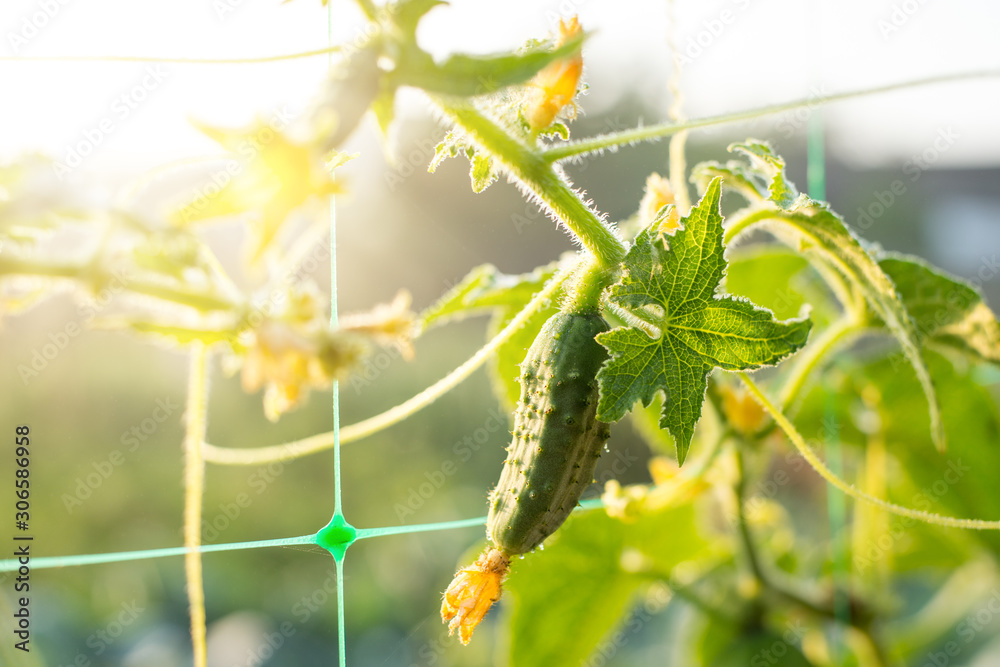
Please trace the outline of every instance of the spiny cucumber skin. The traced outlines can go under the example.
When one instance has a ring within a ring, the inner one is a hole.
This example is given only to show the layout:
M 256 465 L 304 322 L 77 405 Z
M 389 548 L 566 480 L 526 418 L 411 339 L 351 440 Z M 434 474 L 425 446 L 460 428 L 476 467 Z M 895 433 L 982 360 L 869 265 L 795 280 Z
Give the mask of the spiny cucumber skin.
M 491 540 L 509 555 L 527 553 L 539 545 L 561 525 L 576 506 L 585 489 L 592 483 L 595 466 L 610 435 L 610 425 L 595 419 L 599 395 L 596 375 L 609 354 L 595 339 L 596 334 L 609 330 L 608 323 L 597 313 L 557 313 L 546 322 L 530 348 L 521 367 L 521 396 L 516 410 L 512 443 L 498 484 L 491 493 L 487 531 Z

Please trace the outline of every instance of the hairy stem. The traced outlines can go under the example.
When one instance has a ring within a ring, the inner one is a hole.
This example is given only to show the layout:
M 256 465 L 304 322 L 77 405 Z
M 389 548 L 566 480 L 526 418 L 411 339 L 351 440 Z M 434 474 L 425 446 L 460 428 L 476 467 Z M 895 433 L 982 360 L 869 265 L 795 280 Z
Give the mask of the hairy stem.
M 240 58 L 195 58 L 144 56 L 118 56 L 114 55 L 94 56 L 0 56 L 0 62 L 9 61 L 14 61 L 22 63 L 39 62 L 119 62 L 142 63 L 179 64 L 195 64 L 199 65 L 212 64 L 226 65 L 235 64 L 256 64 L 292 60 L 334 53 L 342 50 L 341 44 L 336 46 L 271 56 Z
M 601 296 L 604 290 L 613 281 L 614 273 L 608 270 L 591 257 L 580 263 L 571 281 L 563 307 L 565 311 L 576 313 L 599 312 Z
M 725 228 L 723 242 L 725 246 L 729 246 L 735 238 L 756 224 L 771 218 L 775 213 L 774 209 L 770 207 L 747 209 L 745 214 L 740 217 L 730 217 L 730 224 Z
M 949 517 L 904 507 L 870 495 L 855 488 L 837 476 L 827 467 L 783 413 L 777 408 L 750 377 L 745 373 L 739 373 L 739 377 L 781 428 L 802 456 L 824 480 L 851 497 L 880 507 L 891 513 L 910 518 L 929 524 L 973 530 L 1000 530 L 1000 521 L 995 521 Z
M 434 97 L 434 101 L 446 116 L 463 130 L 479 149 L 490 156 L 533 197 L 548 209 L 605 268 L 617 267 L 625 255 L 626 247 L 620 238 L 567 184 L 551 164 L 542 159 L 539 154 L 518 141 L 468 103 L 457 99 Z
M 487 360 L 489 356 L 521 329 L 530 317 L 546 306 L 570 274 L 573 267 L 567 267 L 557 272 L 550 280 L 498 334 L 464 363 L 433 385 L 399 405 L 371 418 L 341 428 L 339 442 L 343 444 L 362 439 L 387 428 L 403 420 L 427 406 L 467 378 Z M 213 463 L 225 465 L 254 465 L 278 461 L 287 461 L 331 448 L 335 445 L 335 437 L 332 431 L 300 440 L 272 446 L 249 449 L 221 447 L 205 443 L 203 449 L 205 460 Z
M 233 310 L 240 305 L 218 294 L 177 286 L 144 281 L 126 276 L 121 283 L 123 290 L 159 299 L 203 311 Z M 95 286 L 95 276 L 87 275 L 91 271 L 89 263 L 53 263 L 7 257 L 1 257 L 0 262 L 0 275 L 16 275 L 73 280 L 82 286 L 91 288 Z M 117 278 L 109 274 L 108 278 Z
M 974 79 L 1000 77 L 1000 70 L 983 70 L 930 77 L 901 83 L 797 100 L 734 113 L 674 123 L 669 122 L 602 135 L 588 139 L 556 145 L 543 151 L 542 155 L 546 161 L 553 162 L 625 145 L 646 141 L 655 141 L 683 131 L 738 122 L 801 108 L 807 108 L 844 100 L 923 86 Z
M 184 547 L 192 550 L 185 554 L 185 569 L 190 612 L 190 623 L 195 667 L 205 667 L 207 663 L 206 652 L 206 621 L 201 556 L 197 549 L 200 545 L 200 533 L 205 465 L 201 449 L 205 436 L 207 416 L 207 375 L 206 368 L 207 350 L 201 342 L 195 342 L 191 349 L 190 373 L 185 416 L 186 422 L 184 444 L 184 481 L 185 493 L 184 516 Z

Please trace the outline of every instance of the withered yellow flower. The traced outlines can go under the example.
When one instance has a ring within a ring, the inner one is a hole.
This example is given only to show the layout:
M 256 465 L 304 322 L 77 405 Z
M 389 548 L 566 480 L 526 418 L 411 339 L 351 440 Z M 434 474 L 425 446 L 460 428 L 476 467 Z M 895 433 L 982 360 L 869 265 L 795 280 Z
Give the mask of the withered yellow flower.
M 536 132 L 549 127 L 566 107 L 570 107 L 566 116 L 571 119 L 576 117 L 576 107 L 573 100 L 577 92 L 582 72 L 583 64 L 582 54 L 578 52 L 575 56 L 552 62 L 536 74 L 529 84 L 531 88 L 523 113 L 532 130 Z M 561 46 L 582 33 L 578 18 L 574 17 L 568 21 L 560 20 L 559 33 L 556 46 Z
M 380 345 L 394 345 L 399 349 L 405 359 L 412 359 L 414 353 L 411 342 L 416 328 L 415 315 L 410 309 L 411 295 L 402 289 L 390 304 L 379 304 L 369 312 L 351 315 L 341 319 L 340 326 L 342 330 L 373 337 Z
M 444 594 L 441 610 L 442 620 L 449 624 L 449 636 L 458 630 L 460 642 L 466 646 L 471 639 L 474 630 L 494 603 L 501 597 L 502 583 L 509 569 L 510 560 L 503 552 L 495 548 L 488 548 L 472 566 L 460 569 Z
M 253 331 L 253 343 L 248 349 L 244 360 L 241 378 L 243 389 L 251 393 L 265 386 L 264 407 L 267 418 L 273 422 L 303 401 L 311 388 L 326 388 L 335 376 L 344 375 L 361 360 L 368 348 L 361 337 L 335 332 L 330 335 L 308 335 L 292 328 L 287 322 L 267 321 Z M 329 357 L 335 357 L 337 361 L 331 365 Z
M 338 328 L 330 331 L 316 292 L 298 289 L 287 294 L 280 301 L 283 307 L 243 334 L 245 351 L 242 369 L 242 385 L 245 391 L 252 392 L 265 387 L 264 406 L 266 416 L 272 421 L 305 401 L 310 389 L 325 389 L 335 379 L 344 380 L 362 361 L 373 343 L 398 346 L 405 358 L 411 358 L 415 316 L 409 309 L 410 297 L 406 292 L 400 292 L 391 304 L 380 304 L 371 311 L 347 316 L 342 319 Z
M 641 201 L 639 210 L 640 222 L 644 228 L 655 220 L 658 213 L 662 207 L 676 204 L 675 193 L 668 179 L 654 172 L 647 178 L 644 195 Z M 660 233 L 671 234 L 679 228 L 680 215 L 676 208 L 672 208 L 665 219 L 660 223 Z
M 768 419 L 767 413 L 758 401 L 748 392 L 739 388 L 727 386 L 722 388 L 723 406 L 723 411 L 727 420 L 736 430 L 745 435 L 751 435 L 761 429 Z

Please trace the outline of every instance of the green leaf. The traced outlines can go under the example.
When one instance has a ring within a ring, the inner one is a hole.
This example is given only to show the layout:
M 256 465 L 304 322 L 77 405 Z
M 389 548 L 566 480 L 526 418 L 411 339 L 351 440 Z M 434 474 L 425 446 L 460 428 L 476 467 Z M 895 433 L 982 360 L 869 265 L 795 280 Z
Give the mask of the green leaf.
M 435 148 L 435 153 L 428 166 L 428 173 L 435 173 L 437 169 L 443 161 L 449 158 L 456 157 L 464 147 L 464 143 L 461 137 L 455 130 L 451 130 L 445 136 L 442 141 L 437 144 Z
M 703 558 L 710 549 L 697 528 L 696 512 L 689 502 L 680 506 L 640 516 L 634 523 L 624 523 L 599 510 L 575 514 L 546 543 L 544 550 L 535 552 L 523 560 L 515 560 L 507 586 L 508 598 L 511 604 L 509 663 L 521 667 L 575 667 L 581 664 L 624 616 L 632 599 L 643 584 L 660 577 L 667 577 L 678 563 Z
M 715 294 L 726 270 L 722 239 L 722 217 L 719 211 L 721 190 L 718 178 L 710 184 L 703 198 L 682 221 L 683 228 L 667 243 L 654 227 L 642 231 L 625 258 L 623 278 L 610 288 L 610 301 L 634 319 L 633 326 L 616 328 L 596 338 L 612 355 L 597 377 L 602 387 L 597 418 L 611 422 L 620 420 L 638 400 L 647 407 L 659 392 L 666 392 L 665 408 L 660 418 L 660 428 L 667 428 L 676 439 L 678 462 L 684 462 L 704 400 L 708 374 L 716 367 L 728 370 L 745 370 L 773 364 L 805 345 L 811 325 L 807 319 L 777 322 L 770 311 L 758 307 L 743 298 Z
M 525 83 L 547 65 L 578 52 L 587 34 L 582 33 L 553 48 L 551 43 L 530 46 L 518 52 L 479 56 L 460 54 L 451 55 L 440 64 L 436 63 L 429 54 L 421 50 L 413 43 L 402 44 L 403 54 L 396 60 L 397 68 L 390 74 L 394 83 L 416 87 L 429 92 L 465 97 L 471 97 L 495 93 L 509 86 Z
M 820 276 L 803 256 L 781 245 L 763 243 L 737 247 L 726 254 L 729 262 L 724 284 L 727 293 L 745 297 L 754 303 L 772 311 L 779 320 L 798 316 L 807 303 L 810 308 L 810 318 L 816 327 L 825 327 L 839 315 L 839 307 Z
M 472 182 L 472 188 L 475 193 L 481 193 L 493 183 L 497 178 L 497 174 L 493 167 L 492 158 L 477 151 L 470 160 L 471 162 L 470 177 Z
M 736 161 L 729 161 L 724 165 L 715 161 L 707 161 L 696 165 L 692 170 L 691 180 L 702 193 L 706 189 L 711 181 L 718 177 L 722 178 L 725 187 L 739 193 L 750 202 L 756 202 L 767 198 L 767 192 L 758 179 L 755 172 L 744 163 Z
M 423 330 L 446 321 L 497 311 L 510 311 L 516 315 L 555 273 L 559 266 L 559 262 L 551 262 L 528 273 L 516 275 L 503 274 L 492 264 L 481 265 L 471 270 L 462 281 L 421 314 L 419 321 Z
M 980 302 L 974 306 L 962 320 L 941 329 L 935 339 L 963 349 L 962 350 L 976 354 L 982 359 L 1000 365 L 1000 325 L 995 315 L 984 302 Z
M 915 370 L 923 388 L 927 400 L 934 444 L 942 451 L 946 443 L 937 397 L 921 355 L 919 336 L 900 295 L 892 281 L 838 215 L 829 209 L 827 204 L 797 193 L 794 186 L 785 179 L 783 159 L 775 155 L 767 143 L 749 140 L 745 143 L 732 145 L 729 149 L 747 154 L 758 176 L 768 183 L 769 201 L 776 207 L 770 220 L 781 224 L 768 229 L 798 251 L 813 256 L 842 275 L 859 292 L 900 343 L 904 354 Z
M 785 164 L 783 158 L 775 155 L 770 145 L 764 142 L 749 139 L 744 143 L 733 144 L 728 147 L 730 151 L 743 153 L 749 158 L 753 171 L 763 176 L 768 185 L 768 198 L 780 207 L 787 209 L 796 204 L 800 197 L 794 186 L 786 180 L 784 172 Z
M 993 313 L 983 301 L 980 293 L 969 283 L 948 275 L 917 257 L 899 254 L 887 253 L 879 259 L 879 264 L 894 283 L 913 321 L 918 333 L 922 338 L 955 348 L 978 359 L 1000 364 L 1000 324 Z
M 374 114 L 383 139 L 389 136 L 390 129 L 395 117 L 395 89 L 384 85 L 373 101 L 371 107 Z
M 420 329 L 425 330 L 450 320 L 459 319 L 481 313 L 486 308 L 477 302 L 477 297 L 480 291 L 495 283 L 498 272 L 497 268 L 491 264 L 484 264 L 472 269 L 461 282 L 456 285 L 432 305 L 422 312 L 419 318 Z

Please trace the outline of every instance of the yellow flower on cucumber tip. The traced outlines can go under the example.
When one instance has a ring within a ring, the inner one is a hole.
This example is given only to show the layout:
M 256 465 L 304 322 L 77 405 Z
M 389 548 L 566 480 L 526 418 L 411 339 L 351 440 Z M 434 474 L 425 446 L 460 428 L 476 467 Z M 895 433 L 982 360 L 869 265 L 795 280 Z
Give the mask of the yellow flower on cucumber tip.
M 460 642 L 464 645 L 468 645 L 474 630 L 492 606 L 501 596 L 503 580 L 508 572 L 510 562 L 509 557 L 496 548 L 488 548 L 473 565 L 459 570 L 444 595 L 441 610 L 442 620 L 449 625 L 449 636 L 458 630 Z

